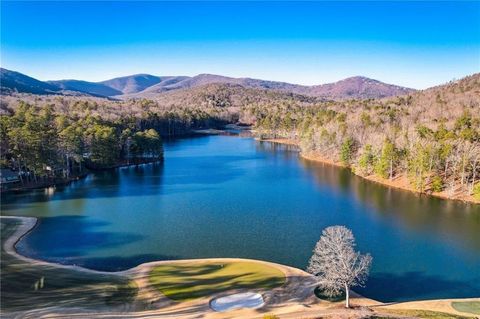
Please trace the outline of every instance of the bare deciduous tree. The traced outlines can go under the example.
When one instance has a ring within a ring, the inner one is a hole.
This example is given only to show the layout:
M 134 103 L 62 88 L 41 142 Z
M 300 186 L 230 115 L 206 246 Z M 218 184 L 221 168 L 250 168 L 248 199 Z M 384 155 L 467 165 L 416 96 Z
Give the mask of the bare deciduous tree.
M 363 255 L 355 251 L 355 239 L 351 231 L 347 228 L 343 226 L 332 226 L 323 230 L 322 235 L 316 245 L 309 263 L 308 271 L 317 277 L 319 285 L 327 296 L 337 296 L 344 290 L 346 297 L 346 307 L 349 308 L 349 288 L 357 286 L 363 286 L 367 278 L 372 260 L 372 258 L 369 254 Z

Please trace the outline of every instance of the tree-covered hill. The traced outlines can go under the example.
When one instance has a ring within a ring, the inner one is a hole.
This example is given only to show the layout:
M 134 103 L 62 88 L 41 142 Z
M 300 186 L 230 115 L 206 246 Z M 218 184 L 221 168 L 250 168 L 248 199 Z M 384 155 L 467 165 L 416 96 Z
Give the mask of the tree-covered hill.
M 157 76 L 146 74 L 139 74 L 121 77 L 99 82 L 91 82 L 72 79 L 43 82 L 20 73 L 1 68 L 0 88 L 3 93 L 18 92 L 37 94 L 49 94 L 70 95 L 75 94 L 106 97 L 113 97 L 119 99 L 130 99 L 155 98 L 165 92 L 179 90 L 191 89 L 213 84 L 226 85 L 239 85 L 245 88 L 258 89 L 304 95 L 314 97 L 333 99 L 358 98 L 379 98 L 406 94 L 415 91 L 412 89 L 386 83 L 360 76 L 348 78 L 337 82 L 311 86 L 249 78 L 237 78 L 211 74 L 200 74 L 192 77 L 186 76 Z
M 173 136 L 188 133 L 194 129 L 207 128 L 218 128 L 228 123 L 240 123 L 253 125 L 257 134 L 263 137 L 282 137 L 297 141 L 304 153 L 317 153 L 323 157 L 349 166 L 358 174 L 388 180 L 405 179 L 413 189 L 424 192 L 437 192 L 449 197 L 468 197 L 476 191 L 480 175 L 480 73 L 463 79 L 430 89 L 396 97 L 372 99 L 329 100 L 298 94 L 246 87 L 236 84 L 209 84 L 188 89 L 180 89 L 157 94 L 151 99 L 112 100 L 94 97 L 22 94 L 11 94 L 2 96 L 2 150 L 3 162 L 7 163 L 16 157 L 14 140 L 8 131 L 20 124 L 11 120 L 25 112 L 26 104 L 32 118 L 39 118 L 47 108 L 54 118 L 55 134 L 61 134 L 62 127 L 58 126 L 58 118 L 74 128 L 83 138 L 82 145 L 94 146 L 97 140 L 83 136 L 96 125 L 107 126 L 100 135 L 105 136 L 110 134 L 119 159 L 124 156 L 127 139 L 138 132 L 153 130 L 162 136 Z M 32 131 L 33 136 L 41 131 Z
M 279 104 L 259 107 L 251 106 L 245 111 L 255 117 L 255 126 L 261 135 L 269 137 L 284 137 L 296 140 L 300 143 L 303 152 L 313 152 L 333 161 L 341 162 L 361 175 L 393 180 L 397 178 L 407 179 L 410 187 L 422 192 L 435 192 L 447 197 L 467 198 L 475 192 L 479 201 L 480 191 L 479 181 L 480 173 L 480 74 L 475 74 L 463 79 L 430 89 L 399 97 L 382 99 L 354 100 L 339 102 L 329 101 L 306 107 Z

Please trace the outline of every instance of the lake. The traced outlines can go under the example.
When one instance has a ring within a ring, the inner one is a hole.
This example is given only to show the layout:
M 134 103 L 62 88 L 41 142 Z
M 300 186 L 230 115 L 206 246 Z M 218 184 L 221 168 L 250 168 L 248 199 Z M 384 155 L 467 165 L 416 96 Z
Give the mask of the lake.
M 323 229 L 331 225 L 344 225 L 351 229 L 356 237 L 358 251 L 372 253 L 373 267 L 366 287 L 355 290 L 369 297 L 383 301 L 480 296 L 480 206 L 430 197 L 390 188 L 359 178 L 347 170 L 301 159 L 295 149 L 288 146 L 256 141 L 250 137 L 227 136 L 202 136 L 165 142 L 165 163 L 144 165 L 91 174 L 86 178 L 67 186 L 2 196 L 2 215 L 36 216 L 40 218 L 40 224 L 18 244 L 21 253 L 35 258 L 67 264 L 75 264 L 94 269 L 112 271 L 125 269 L 152 260 L 216 257 L 240 257 L 266 260 L 302 268 L 306 267 L 313 248 Z

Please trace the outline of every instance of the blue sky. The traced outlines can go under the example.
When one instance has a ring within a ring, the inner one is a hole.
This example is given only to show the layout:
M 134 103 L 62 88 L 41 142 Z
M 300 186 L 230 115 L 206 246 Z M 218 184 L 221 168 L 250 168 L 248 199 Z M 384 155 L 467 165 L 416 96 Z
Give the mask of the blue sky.
M 44 80 L 71 78 L 98 81 L 118 76 L 140 73 L 160 75 L 195 75 L 201 73 L 211 73 L 239 77 L 250 77 L 304 84 L 318 84 L 335 81 L 350 76 L 363 75 L 391 83 L 417 88 L 425 88 L 480 71 L 480 2 L 425 2 L 421 1 L 401 2 L 198 2 L 113 2 L 91 1 L 87 2 L 59 1 L 49 2 L 1 1 L 1 66 Z

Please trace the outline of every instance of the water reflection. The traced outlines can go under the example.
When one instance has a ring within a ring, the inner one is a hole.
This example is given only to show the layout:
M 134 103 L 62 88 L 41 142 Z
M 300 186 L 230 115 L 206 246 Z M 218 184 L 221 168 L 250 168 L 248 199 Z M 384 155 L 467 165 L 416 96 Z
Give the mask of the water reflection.
M 334 167 L 330 165 L 305 160 L 301 160 L 302 165 L 312 174 L 316 177 L 317 183 L 322 185 L 329 184 L 345 192 L 354 195 L 355 199 L 362 204 L 371 206 L 375 208 L 367 211 L 386 219 L 394 219 L 403 226 L 420 233 L 427 234 L 433 232 L 438 236 L 457 242 L 461 242 L 460 246 L 467 245 L 476 253 L 480 255 L 480 205 L 465 203 L 458 201 L 451 201 L 401 190 L 365 180 L 353 174 L 346 169 Z
M 165 163 L 143 165 L 92 174 L 86 178 L 65 187 L 58 187 L 53 194 L 41 190 L 2 196 L 2 214 L 22 215 L 42 217 L 40 225 L 20 243 L 21 252 L 31 256 L 63 263 L 73 263 L 96 269 L 113 270 L 125 269 L 147 261 L 166 259 L 220 257 L 240 257 L 269 260 L 301 268 L 305 267 L 323 228 L 332 225 L 345 225 L 353 230 L 360 250 L 371 253 L 374 258 L 370 281 L 362 292 L 368 296 L 387 301 L 422 298 L 471 297 L 480 295 L 480 206 L 422 196 L 390 188 L 359 178 L 345 169 L 300 159 L 296 146 L 259 142 L 247 137 L 218 136 L 204 136 L 165 142 Z M 386 294 L 384 286 L 390 287 Z

